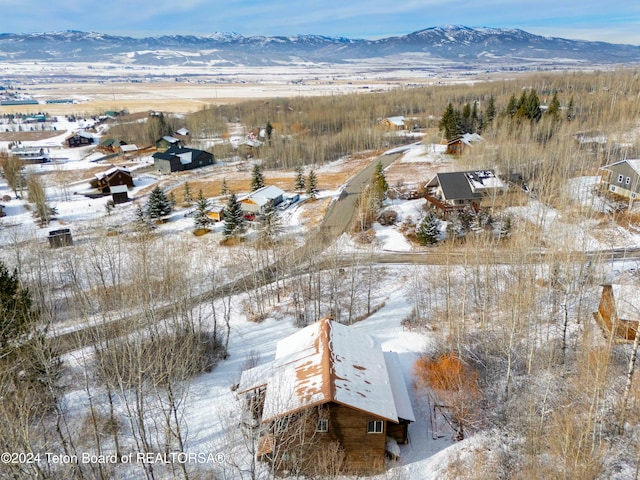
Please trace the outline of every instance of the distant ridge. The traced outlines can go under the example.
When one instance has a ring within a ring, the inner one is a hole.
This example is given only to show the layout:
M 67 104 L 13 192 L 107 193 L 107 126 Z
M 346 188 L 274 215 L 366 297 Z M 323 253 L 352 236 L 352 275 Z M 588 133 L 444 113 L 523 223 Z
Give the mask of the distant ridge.
M 273 36 L 244 36 L 234 33 L 214 33 L 207 35 L 170 35 L 140 38 L 76 31 L 22 34 L 0 33 L 0 61 L 74 62 L 102 62 L 137 65 L 179 65 L 228 66 L 289 65 L 312 63 L 349 63 L 380 58 L 396 57 L 406 62 L 437 61 L 470 66 L 493 65 L 532 67 L 539 65 L 567 64 L 572 65 L 640 63 L 640 46 L 573 40 L 535 35 L 518 29 L 454 26 L 428 28 L 401 36 L 395 36 L 374 40 L 355 39 L 317 35 Z

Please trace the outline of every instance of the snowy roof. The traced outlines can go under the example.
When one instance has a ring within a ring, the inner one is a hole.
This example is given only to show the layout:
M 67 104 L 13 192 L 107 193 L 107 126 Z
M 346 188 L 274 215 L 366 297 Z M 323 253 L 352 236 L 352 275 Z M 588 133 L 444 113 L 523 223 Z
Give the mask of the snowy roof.
M 370 336 L 349 327 L 327 319 L 323 319 L 280 341 L 276 349 L 276 357 L 273 362 L 244 371 L 241 378 L 238 394 L 266 386 L 265 400 L 262 421 L 266 422 L 312 406 L 333 402 L 397 423 L 400 416 L 397 409 L 413 419 L 407 394 L 399 393 L 399 407 L 396 402 L 385 357 L 381 349 Z
M 405 120 L 404 116 L 394 116 L 392 117 L 387 117 L 387 120 L 391 123 L 395 125 L 400 127 L 405 125 Z
M 473 143 L 481 142 L 483 139 L 479 134 L 475 133 L 472 134 L 468 133 L 464 133 L 460 139 L 462 142 L 469 146 Z
M 193 152 L 191 151 L 187 151 L 178 154 L 175 156 L 178 156 L 181 164 L 188 164 L 192 163 L 193 159 Z
M 621 164 L 626 163 L 639 175 L 640 175 L 640 159 L 633 159 L 629 160 L 624 160 L 620 161 L 601 167 L 600 170 L 610 170 L 611 168 Z
M 163 139 L 169 143 L 179 143 L 180 141 L 180 140 L 172 136 L 170 136 L 166 135 L 168 136 L 163 136 L 162 139 Z
M 472 171 L 439 173 L 426 185 L 431 186 L 440 185 L 445 200 L 466 199 L 470 199 L 481 198 L 483 193 L 492 190 L 506 190 L 507 186 L 495 174 L 494 170 L 476 170 Z
M 404 376 L 402 372 L 398 355 L 396 352 L 384 352 L 384 356 L 390 381 L 398 418 L 410 421 L 415 421 L 415 416 L 412 407 Z
M 617 317 L 622 320 L 633 321 L 640 321 L 640 287 L 636 284 L 612 284 L 612 289 L 615 302 Z
M 125 168 L 114 166 L 112 166 L 112 167 L 105 171 L 100 173 L 95 174 L 95 177 L 99 179 L 103 179 L 111 176 L 119 171 L 130 175 L 131 174 L 130 170 L 129 170 Z
M 179 135 L 186 136 L 190 134 L 189 130 L 185 128 L 180 128 L 180 129 L 175 132 L 175 133 Z
M 239 201 L 247 200 L 249 199 L 261 206 L 278 197 L 285 194 L 285 192 L 279 188 L 275 186 L 265 186 L 247 195 L 240 198 Z
M 111 186 L 110 188 L 110 192 L 113 193 L 124 193 L 128 192 L 128 188 L 127 185 L 118 185 L 116 186 Z
M 122 152 L 126 152 L 137 151 L 138 149 L 138 147 L 134 144 L 128 144 L 126 145 L 122 145 L 121 148 Z

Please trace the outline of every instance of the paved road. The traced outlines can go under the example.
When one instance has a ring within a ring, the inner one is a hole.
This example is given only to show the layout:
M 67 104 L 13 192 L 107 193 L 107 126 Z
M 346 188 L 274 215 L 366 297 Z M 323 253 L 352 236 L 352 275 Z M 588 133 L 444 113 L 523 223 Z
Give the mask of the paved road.
M 382 163 L 383 168 L 387 167 L 400 156 L 400 152 L 392 154 L 383 154 L 348 181 L 338 198 L 330 205 L 320 228 L 320 232 L 323 243 L 327 246 L 334 240 L 348 229 L 353 219 L 356 208 L 357 201 L 361 193 L 368 184 L 378 162 Z

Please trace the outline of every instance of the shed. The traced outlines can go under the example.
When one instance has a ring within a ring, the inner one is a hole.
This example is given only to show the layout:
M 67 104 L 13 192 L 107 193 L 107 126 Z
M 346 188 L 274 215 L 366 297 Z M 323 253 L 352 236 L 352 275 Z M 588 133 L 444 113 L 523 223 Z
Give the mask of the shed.
M 54 230 L 50 231 L 48 237 L 49 243 L 51 248 L 56 248 L 73 245 L 72 236 L 70 229 L 66 228 L 62 229 Z
M 210 209 L 208 216 L 210 219 L 216 222 L 221 222 L 224 218 L 225 205 L 213 205 Z
M 118 185 L 110 188 L 111 193 L 112 195 L 112 199 L 114 204 L 120 204 L 125 203 L 129 201 L 128 192 L 128 187 L 125 185 Z

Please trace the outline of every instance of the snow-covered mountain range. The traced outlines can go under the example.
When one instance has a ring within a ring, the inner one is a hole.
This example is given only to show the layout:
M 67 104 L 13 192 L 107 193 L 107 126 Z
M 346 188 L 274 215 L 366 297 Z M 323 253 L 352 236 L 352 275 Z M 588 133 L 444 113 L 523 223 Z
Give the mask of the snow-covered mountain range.
M 462 65 L 536 65 L 541 63 L 570 64 L 624 64 L 640 62 L 640 47 L 636 46 L 574 40 L 536 35 L 517 29 L 487 28 L 471 28 L 462 26 L 431 27 L 405 35 L 372 40 L 314 35 L 280 36 L 244 36 L 232 33 L 217 33 L 201 36 L 179 35 L 139 38 L 75 31 L 23 34 L 0 34 L 0 61 L 72 62 L 103 62 L 148 65 L 247 65 L 245 66 L 358 62 L 377 58 L 401 57 L 407 60 L 435 62 L 439 60 Z

